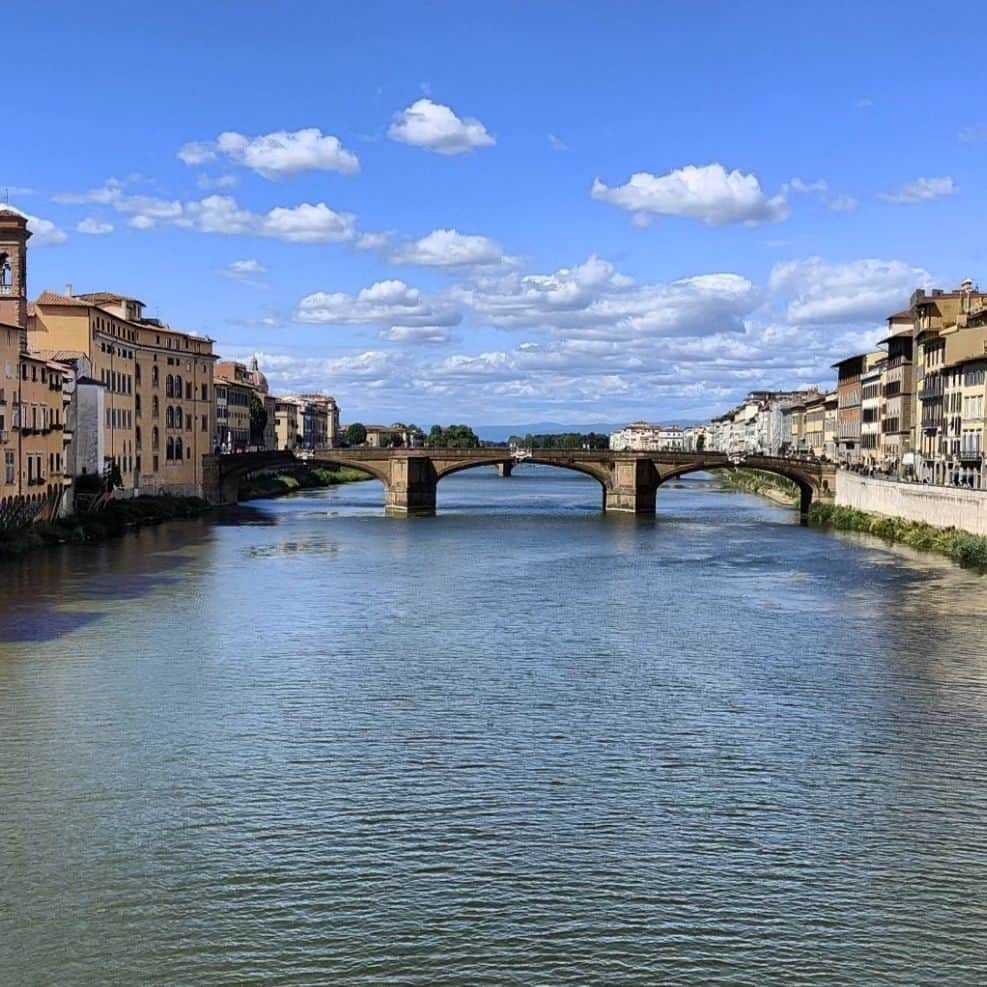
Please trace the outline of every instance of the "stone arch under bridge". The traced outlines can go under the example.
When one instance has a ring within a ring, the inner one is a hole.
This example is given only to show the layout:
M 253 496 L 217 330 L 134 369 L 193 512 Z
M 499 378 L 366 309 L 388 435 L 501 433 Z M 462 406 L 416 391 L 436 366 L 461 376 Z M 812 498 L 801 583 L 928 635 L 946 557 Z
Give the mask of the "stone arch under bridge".
M 205 457 L 205 495 L 212 503 L 235 503 L 241 481 L 253 473 L 304 464 L 344 467 L 362 471 L 384 484 L 386 511 L 393 514 L 429 515 L 435 513 L 437 485 L 442 478 L 469 469 L 492 465 L 505 477 L 520 463 L 551 466 L 581 473 L 595 479 L 601 484 L 604 511 L 654 515 L 659 487 L 672 478 L 694 472 L 743 467 L 780 475 L 795 482 L 801 491 L 801 510 L 806 514 L 814 498 L 831 498 L 835 482 L 834 469 L 815 462 L 771 457 L 748 457 L 741 462 L 716 453 L 623 453 L 606 450 L 592 451 L 531 450 L 518 455 L 503 449 L 443 450 L 373 449 L 362 448 L 318 451 L 301 460 L 289 452 L 259 452 Z

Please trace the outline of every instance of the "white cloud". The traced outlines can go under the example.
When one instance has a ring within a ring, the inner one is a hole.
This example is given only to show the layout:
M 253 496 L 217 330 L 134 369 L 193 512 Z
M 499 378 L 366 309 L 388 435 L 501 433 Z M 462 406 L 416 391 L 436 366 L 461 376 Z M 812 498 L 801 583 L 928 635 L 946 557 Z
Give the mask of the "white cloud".
M 214 142 L 192 142 L 185 145 L 178 151 L 178 157 L 188 165 L 197 166 L 220 157 L 225 157 L 268 179 L 275 180 L 309 171 L 333 171 L 347 175 L 358 174 L 360 167 L 357 156 L 343 147 L 341 142 L 336 136 L 324 135 L 318 128 L 306 128 L 295 132 L 279 131 L 257 136 L 249 136 L 233 131 L 222 132 Z
M 846 324 L 865 321 L 878 322 L 905 306 L 912 292 L 917 288 L 930 286 L 932 278 L 928 271 L 897 260 L 864 259 L 844 264 L 830 264 L 817 257 L 781 263 L 772 268 L 769 283 L 770 290 L 777 295 L 788 297 L 787 318 L 796 323 L 809 325 Z
M 736 331 L 741 328 L 743 317 L 759 303 L 757 288 L 746 279 L 734 274 L 702 275 L 662 284 L 637 285 L 633 280 L 616 272 L 611 263 L 593 256 L 575 268 L 563 268 L 550 275 L 508 275 L 503 277 L 480 279 L 457 292 L 463 301 L 471 306 L 480 320 L 497 327 L 508 329 L 543 330 L 568 339 L 638 340 L 647 338 L 712 334 L 719 331 Z
M 859 203 L 854 197 L 844 194 L 840 194 L 826 199 L 826 204 L 831 211 L 840 212 L 850 212 L 856 209 Z
M 949 176 L 927 178 L 921 177 L 903 186 L 895 192 L 878 194 L 878 198 L 886 202 L 894 204 L 911 204 L 929 201 L 954 194 L 957 190 L 954 180 Z
M 494 146 L 495 140 L 480 121 L 472 118 L 459 118 L 450 107 L 423 98 L 418 100 L 406 109 L 395 114 L 387 134 L 392 140 L 448 155 L 466 153 L 479 148 Z
M 971 143 L 983 141 L 987 141 L 987 125 L 973 125 L 961 129 L 958 134 L 959 141 L 966 143 Z
M 79 222 L 76 227 L 77 232 L 84 234 L 95 235 L 105 235 L 113 232 L 115 228 L 113 224 L 101 222 L 93 218 L 89 217 Z
M 303 323 L 333 325 L 376 325 L 391 331 L 397 328 L 435 329 L 457 325 L 461 320 L 461 315 L 454 307 L 445 302 L 424 297 L 420 291 L 399 280 L 389 280 L 376 283 L 354 295 L 342 292 L 316 292 L 305 297 L 299 302 L 295 315 L 296 320 Z
M 67 233 L 56 225 L 53 221 L 38 217 L 24 211 L 11 204 L 7 204 L 3 207 L 24 216 L 27 220 L 27 228 L 32 237 L 30 242 L 32 246 L 44 246 L 57 245 L 65 242 L 68 238 Z
M 438 326 L 394 326 L 381 332 L 381 338 L 394 342 L 410 344 L 436 344 L 448 342 L 450 336 L 446 328 Z
M 228 235 L 255 235 L 297 243 L 324 243 L 351 242 L 357 239 L 356 218 L 352 213 L 334 211 L 324 203 L 304 203 L 291 207 L 276 207 L 263 214 L 255 213 L 240 206 L 232 196 L 215 194 L 193 201 L 168 200 L 149 196 L 125 194 L 120 182 L 111 179 L 102 187 L 79 194 L 64 194 L 57 197 L 58 201 L 71 204 L 94 203 L 109 205 L 119 213 L 130 216 L 128 225 L 134 229 L 149 230 L 162 225 L 170 225 L 195 232 Z
M 555 151 L 565 151 L 569 150 L 568 145 L 560 138 L 554 134 L 549 133 L 547 136 L 548 143 Z
M 262 263 L 255 259 L 244 259 L 231 262 L 223 271 L 224 275 L 235 280 L 243 281 L 249 283 L 255 283 L 254 279 L 259 276 L 265 274 L 267 270 Z
M 356 249 L 373 251 L 385 249 L 389 244 L 391 237 L 390 233 L 386 232 L 372 232 L 359 234 L 355 243 Z
M 187 165 L 192 166 L 197 166 L 215 159 L 217 155 L 213 145 L 206 142 L 190 142 L 182 146 L 177 154 L 180 160 Z
M 790 180 L 783 189 L 816 196 L 829 210 L 836 212 L 849 212 L 855 210 L 858 204 L 857 200 L 849 195 L 831 193 L 828 181 L 824 178 L 809 182 L 797 177 Z
M 223 174 L 214 177 L 204 173 L 197 175 L 197 186 L 204 191 L 216 191 L 227 190 L 234 187 L 238 184 L 238 180 L 236 176 L 232 174 Z
M 28 215 L 27 229 L 32 233 L 31 245 L 36 246 L 42 246 L 57 245 L 65 242 L 68 238 L 67 233 L 50 220 Z
M 623 186 L 610 187 L 597 178 L 592 185 L 592 198 L 630 210 L 639 225 L 646 225 L 653 216 L 675 216 L 695 219 L 711 226 L 741 224 L 750 226 L 786 220 L 789 215 L 788 203 L 783 192 L 771 197 L 765 194 L 756 176 L 735 170 L 729 172 L 719 163 L 703 166 L 690 165 L 660 176 L 646 172 L 635 173 Z
M 316 204 L 303 203 L 292 208 L 280 207 L 272 209 L 262 219 L 260 228 L 261 234 L 290 242 L 307 243 L 327 243 L 351 241 L 357 237 L 355 216 L 351 213 L 337 212 L 320 202 Z
M 437 229 L 417 241 L 401 246 L 394 251 L 390 258 L 392 263 L 433 267 L 467 267 L 499 264 L 504 258 L 502 249 L 497 242 L 485 236 L 461 234 L 454 229 Z

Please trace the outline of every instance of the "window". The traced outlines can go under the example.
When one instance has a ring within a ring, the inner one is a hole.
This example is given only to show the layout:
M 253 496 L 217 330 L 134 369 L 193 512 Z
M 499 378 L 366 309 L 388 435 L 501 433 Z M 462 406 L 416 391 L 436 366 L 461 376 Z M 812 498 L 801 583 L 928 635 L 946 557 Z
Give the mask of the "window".
M 182 439 L 180 436 L 175 439 L 174 448 L 174 458 L 179 461 L 183 459 L 183 444 Z
M 5 454 L 5 482 L 8 484 L 13 484 L 16 478 L 15 471 L 15 455 L 13 451 L 7 451 Z
M 172 461 L 174 458 L 174 442 L 173 438 L 169 436 L 166 443 L 166 461 Z
M 152 365 L 152 385 L 157 386 L 159 385 L 159 370 L 157 365 Z
M 159 430 L 157 426 L 152 427 L 152 449 L 156 451 L 159 447 Z
M 193 400 L 193 386 L 191 380 L 186 383 L 186 400 Z
M 174 426 L 174 414 L 172 406 L 168 406 L 166 410 L 166 427 L 171 428 Z
M 169 374 L 166 379 L 166 397 L 174 397 L 174 380 L 173 375 Z

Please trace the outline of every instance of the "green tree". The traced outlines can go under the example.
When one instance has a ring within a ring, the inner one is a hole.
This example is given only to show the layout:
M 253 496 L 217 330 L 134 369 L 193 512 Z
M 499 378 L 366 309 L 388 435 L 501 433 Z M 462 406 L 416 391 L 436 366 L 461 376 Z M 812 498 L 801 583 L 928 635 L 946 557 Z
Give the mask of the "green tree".
M 249 411 L 250 415 L 250 441 L 252 445 L 263 445 L 265 432 L 268 420 L 268 414 L 262 399 L 256 392 L 251 392 Z
M 345 432 L 345 437 L 347 445 L 354 446 L 363 444 L 366 440 L 367 434 L 365 426 L 362 423 L 356 422 L 349 425 Z
M 705 435 L 701 434 L 696 438 L 696 451 L 701 452 L 705 449 Z

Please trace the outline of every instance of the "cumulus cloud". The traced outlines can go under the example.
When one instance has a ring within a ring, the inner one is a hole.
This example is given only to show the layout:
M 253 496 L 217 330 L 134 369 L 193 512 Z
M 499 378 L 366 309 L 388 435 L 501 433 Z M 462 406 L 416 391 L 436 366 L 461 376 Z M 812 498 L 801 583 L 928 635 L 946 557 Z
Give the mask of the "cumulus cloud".
M 387 134 L 392 140 L 446 155 L 468 153 L 478 148 L 489 147 L 495 145 L 495 140 L 480 121 L 472 118 L 461 118 L 449 107 L 426 98 L 418 100 L 409 107 L 395 114 Z
M 436 229 L 423 238 L 397 248 L 391 255 L 391 261 L 395 264 L 453 268 L 499 264 L 503 259 L 502 249 L 496 241 L 481 235 L 464 235 L 453 229 Z
M 813 195 L 828 208 L 836 212 L 849 212 L 854 210 L 858 204 L 857 200 L 849 195 L 832 193 L 828 182 L 825 178 L 812 181 L 806 181 L 797 177 L 790 180 L 782 190 Z
M 471 307 L 480 321 L 504 329 L 543 330 L 568 339 L 633 340 L 648 338 L 711 334 L 720 331 L 738 331 L 744 317 L 760 302 L 757 287 L 745 278 L 730 273 L 693 276 L 666 283 L 637 285 L 632 279 L 617 272 L 610 262 L 594 256 L 582 264 L 545 275 L 534 274 L 479 278 L 454 293 Z
M 358 174 L 360 167 L 357 156 L 345 148 L 337 137 L 323 134 L 318 128 L 307 128 L 292 132 L 282 130 L 258 136 L 249 136 L 233 131 L 222 132 L 214 142 L 193 142 L 185 144 L 178 152 L 178 156 L 186 165 L 195 166 L 224 157 L 251 170 L 267 179 L 276 180 L 309 171 L 332 171 L 347 175 Z
M 594 181 L 591 192 L 593 198 L 630 211 L 639 224 L 646 225 L 654 216 L 674 216 L 694 219 L 711 226 L 743 224 L 749 226 L 782 221 L 789 217 L 789 208 L 784 192 L 769 197 L 762 189 L 758 177 L 735 170 L 728 172 L 721 164 L 714 163 L 704 166 L 690 165 L 659 176 L 648 172 L 635 172 L 624 185 L 611 187 L 598 178 Z
M 303 203 L 290 207 L 276 207 L 265 213 L 255 213 L 239 205 L 233 196 L 215 194 L 191 201 L 173 200 L 126 193 L 120 182 L 112 179 L 100 187 L 83 193 L 64 194 L 56 197 L 58 201 L 71 204 L 92 203 L 108 205 L 121 214 L 129 216 L 128 225 L 137 230 L 148 230 L 165 225 L 202 233 L 229 235 L 256 235 L 289 242 L 318 244 L 355 241 L 357 237 L 356 218 L 352 213 L 335 211 L 323 203 Z
M 930 286 L 932 279 L 928 271 L 899 260 L 864 259 L 844 264 L 831 264 L 815 257 L 776 264 L 770 275 L 769 288 L 774 294 L 788 297 L 787 318 L 796 323 L 813 325 L 844 324 L 865 321 L 877 322 L 905 306 L 912 292 L 917 288 Z
M 77 224 L 76 231 L 83 234 L 94 235 L 105 235 L 113 232 L 115 228 L 112 223 L 101 222 L 93 218 L 89 217 L 84 219 Z
M 446 328 L 438 326 L 394 326 L 381 332 L 381 338 L 394 342 L 410 344 L 435 344 L 447 342 L 450 338 L 449 332 Z
M 235 280 L 251 283 L 258 277 L 265 274 L 267 270 L 263 264 L 255 259 L 244 259 L 231 262 L 223 271 L 224 275 Z
M 31 246 L 44 246 L 57 245 L 65 242 L 68 238 L 68 234 L 52 221 L 30 214 L 9 203 L 3 207 L 24 216 L 27 220 L 27 228 L 32 235 Z
M 949 176 L 927 178 L 920 177 L 891 193 L 880 193 L 878 198 L 886 202 L 894 204 L 915 204 L 948 196 L 954 194 L 957 190 L 954 179 Z
M 397 279 L 377 282 L 355 294 L 340 292 L 316 292 L 301 299 L 295 313 L 296 320 L 303 323 L 331 325 L 376 325 L 392 333 L 388 338 L 400 341 L 422 341 L 423 337 L 461 322 L 461 314 L 456 308 L 438 299 L 428 299 L 418 290 Z M 417 329 L 418 333 L 409 333 L 401 340 L 402 330 Z

